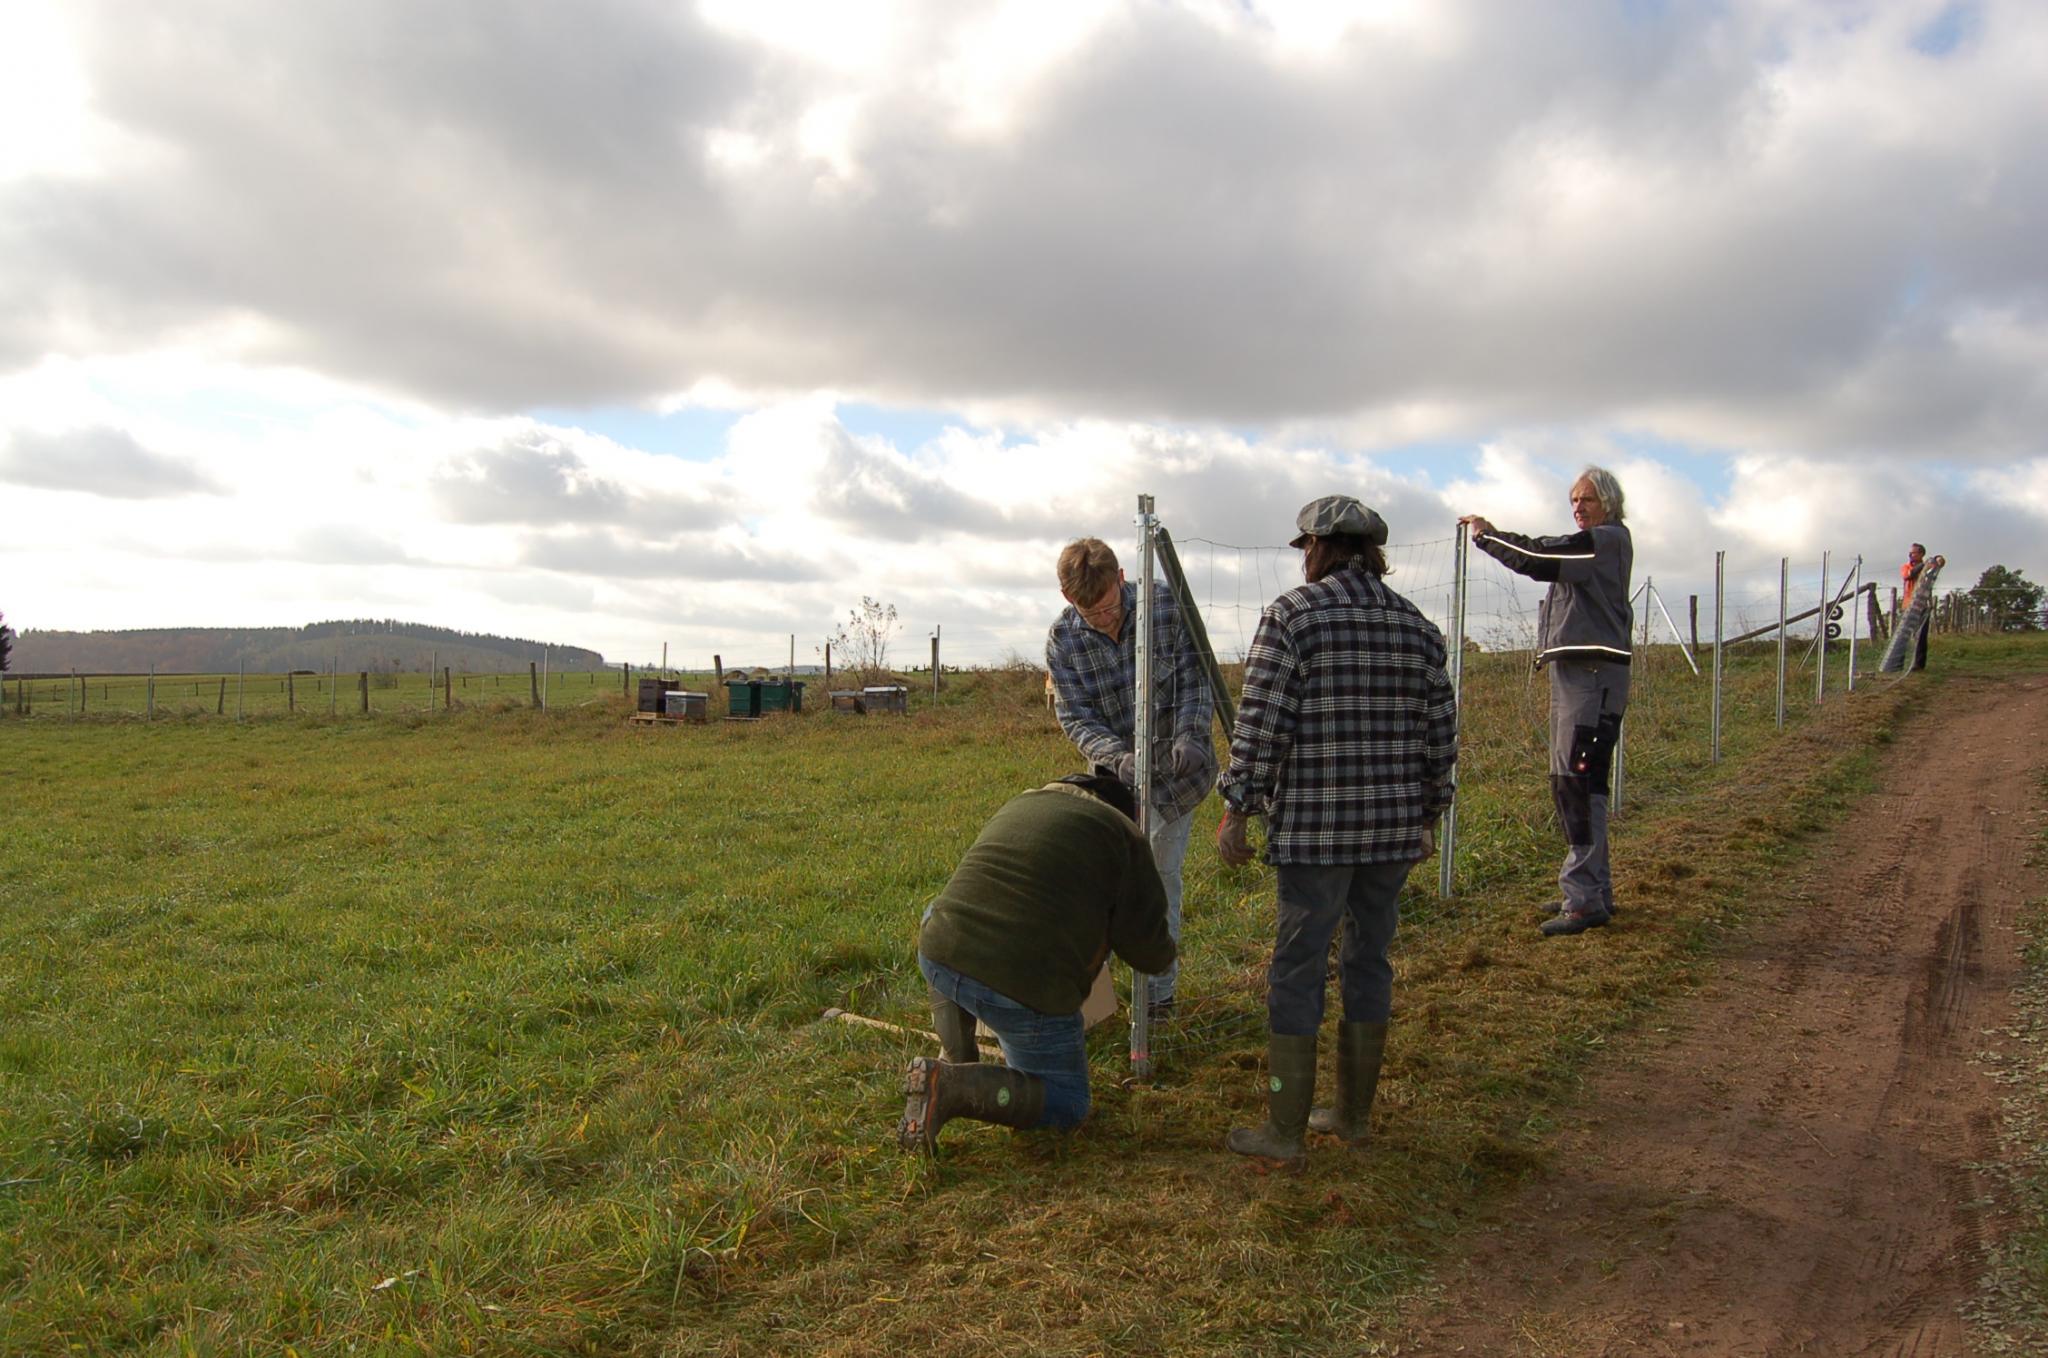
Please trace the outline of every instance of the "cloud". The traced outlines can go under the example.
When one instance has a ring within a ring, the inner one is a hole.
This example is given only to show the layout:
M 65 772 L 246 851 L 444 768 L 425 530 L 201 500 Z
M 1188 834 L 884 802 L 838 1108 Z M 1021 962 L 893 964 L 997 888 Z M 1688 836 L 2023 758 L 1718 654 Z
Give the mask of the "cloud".
M 103 174 L 27 174 L 0 186 L 0 261 L 13 302 L 0 322 L 0 359 L 205 334 L 249 359 L 311 368 L 453 408 L 496 412 L 655 398 L 680 390 L 837 391 L 881 402 L 1000 411 L 1005 417 L 1245 424 L 1321 418 L 1450 439 L 1516 426 L 1621 423 L 1680 441 L 1991 461 L 2034 450 L 2048 407 L 2037 358 L 2048 345 L 2048 143 L 2037 135 L 2041 6 L 1991 0 L 1937 44 L 1925 3 L 1876 0 L 1821 11 L 1758 0 L 1715 6 L 1505 7 L 1468 2 L 1341 11 L 1277 4 L 1036 7 L 997 3 L 891 9 L 849 41 L 827 41 L 829 15 L 771 23 L 741 6 L 690 8 L 617 0 L 564 15 L 492 5 L 372 3 L 200 4 L 142 16 L 123 4 L 66 7 L 77 67 L 114 155 Z M 845 491 L 847 513 L 962 512 L 926 487 L 858 478 Z
M 636 580 L 666 580 L 679 584 L 699 585 L 720 583 L 779 584 L 816 581 L 829 576 L 819 562 L 784 553 L 743 551 L 729 544 L 701 540 L 659 545 L 641 544 L 601 530 L 533 536 L 525 543 L 519 558 L 522 565 L 565 574 Z
M 449 622 L 620 650 L 782 651 L 869 594 L 899 604 L 911 639 L 943 627 L 950 655 L 1035 654 L 1058 602 L 1051 562 L 1064 540 L 1094 534 L 1130 559 L 1138 494 L 1152 494 L 1227 648 L 1299 569 L 1284 544 L 1302 502 L 1338 490 L 1372 502 L 1392 524 L 1399 587 L 1444 608 L 1457 514 L 1556 532 L 1577 467 L 1601 461 L 1628 486 L 1639 573 L 1668 596 L 1707 591 L 1717 550 L 1745 591 L 1773 595 L 1781 555 L 1799 579 L 1917 538 L 1949 551 L 1955 573 L 2032 561 L 2048 511 L 2048 143 L 2037 131 L 2048 9 L 2020 0 L 1590 6 L 1189 0 L 845 6 L 601 0 L 580 8 L 317 0 L 276 7 L 200 0 L 167 11 L 80 0 L 37 8 L 28 61 L 52 118 L 0 135 L 0 454 L 11 527 L 0 548 L 19 605 L 58 626 L 361 614 L 420 599 Z
M 224 493 L 224 488 L 189 462 L 147 449 L 125 430 L 111 427 L 90 427 L 49 432 L 14 430 L 0 459 L 0 479 L 24 486 L 77 492 L 114 499 L 141 500 Z
M 546 434 L 527 432 L 506 438 L 501 444 L 448 459 L 431 477 L 437 509 L 452 523 L 477 525 L 629 524 L 648 532 L 670 532 L 709 526 L 724 518 L 716 504 L 692 501 L 663 489 L 634 487 L 591 468 L 579 452 Z

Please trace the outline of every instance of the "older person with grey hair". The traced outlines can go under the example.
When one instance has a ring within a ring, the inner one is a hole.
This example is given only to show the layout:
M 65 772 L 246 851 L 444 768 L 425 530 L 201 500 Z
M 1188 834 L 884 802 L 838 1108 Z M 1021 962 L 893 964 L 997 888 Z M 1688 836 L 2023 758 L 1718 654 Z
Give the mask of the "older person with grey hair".
M 1608 854 L 1607 825 L 1610 769 L 1630 691 L 1632 538 L 1624 522 L 1624 496 L 1617 479 L 1603 467 L 1587 466 L 1569 491 L 1576 532 L 1536 538 L 1497 529 L 1480 514 L 1461 517 L 1476 546 L 1518 574 L 1550 584 L 1539 612 L 1535 663 L 1550 670 L 1550 783 L 1567 847 L 1559 877 L 1560 899 L 1545 906 L 1544 936 L 1568 936 L 1610 923 L 1616 912 Z

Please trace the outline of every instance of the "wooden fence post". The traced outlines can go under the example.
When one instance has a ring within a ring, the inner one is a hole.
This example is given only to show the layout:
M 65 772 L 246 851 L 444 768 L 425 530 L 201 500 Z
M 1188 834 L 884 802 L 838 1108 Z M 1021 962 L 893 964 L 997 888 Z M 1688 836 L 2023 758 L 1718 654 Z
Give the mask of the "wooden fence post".
M 444 711 L 452 711 L 452 667 L 443 667 L 443 705 Z
M 1700 646 L 1698 624 L 1699 598 L 1698 594 L 1691 594 L 1689 598 L 1689 613 L 1692 651 L 1695 655 L 1699 653 Z
M 631 662 L 622 662 L 621 670 L 622 680 L 622 695 L 631 697 Z
M 827 642 L 824 646 L 824 679 L 829 701 L 829 695 L 833 675 L 832 652 L 831 642 Z
M 714 665 L 715 684 L 719 686 L 723 686 L 723 674 L 722 657 L 718 655 L 713 655 Z
M 537 709 L 541 707 L 541 701 L 537 662 L 529 661 L 529 672 L 531 695 L 531 705 Z
M 359 671 L 360 711 L 366 715 L 370 711 L 369 698 L 369 676 L 367 671 Z
M 219 687 L 217 695 L 216 716 L 224 715 L 225 687 L 225 675 L 219 679 Z
M 294 676 L 289 670 L 285 678 L 288 712 L 295 712 L 295 681 Z

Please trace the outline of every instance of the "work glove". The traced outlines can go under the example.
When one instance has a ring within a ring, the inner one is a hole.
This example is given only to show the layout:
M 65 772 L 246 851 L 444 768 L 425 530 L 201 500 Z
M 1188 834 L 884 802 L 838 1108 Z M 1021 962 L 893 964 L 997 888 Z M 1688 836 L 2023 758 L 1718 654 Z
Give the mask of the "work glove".
M 1135 752 L 1127 752 L 1117 756 L 1111 766 L 1117 778 L 1127 786 L 1135 786 L 1137 765 Z
M 1177 737 L 1172 745 L 1171 764 L 1173 774 L 1177 777 L 1186 776 L 1201 768 L 1213 749 L 1204 736 L 1190 732 Z
M 1227 865 L 1244 866 L 1255 859 L 1255 851 L 1250 844 L 1247 833 L 1250 818 L 1238 812 L 1227 809 L 1218 826 L 1216 841 L 1220 856 Z

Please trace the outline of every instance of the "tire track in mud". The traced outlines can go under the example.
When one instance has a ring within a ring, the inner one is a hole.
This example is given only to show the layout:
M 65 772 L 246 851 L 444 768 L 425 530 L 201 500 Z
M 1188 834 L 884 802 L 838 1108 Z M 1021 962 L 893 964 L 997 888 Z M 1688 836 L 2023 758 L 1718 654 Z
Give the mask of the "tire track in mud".
M 1592 1076 L 1579 1120 L 1559 1135 L 1551 1166 L 1503 1208 L 1498 1225 L 1445 1272 L 1443 1296 L 1408 1318 L 1399 1352 L 1510 1355 L 1846 1354 L 1928 1358 L 1967 1351 L 1958 1307 L 1970 1295 L 1990 1233 L 1974 1163 L 1996 1155 L 1996 1090 L 1971 1060 L 2006 1013 L 2018 962 L 2014 921 L 2028 889 L 2025 855 L 2035 825 L 2037 776 L 2048 763 L 2048 679 L 1953 682 L 1903 730 L 1886 758 L 1878 791 L 1821 843 L 1793 880 L 1773 885 L 1786 909 L 1729 954 L 1717 980 L 1673 1013 L 1671 1036 L 1639 1035 L 1626 1054 Z

